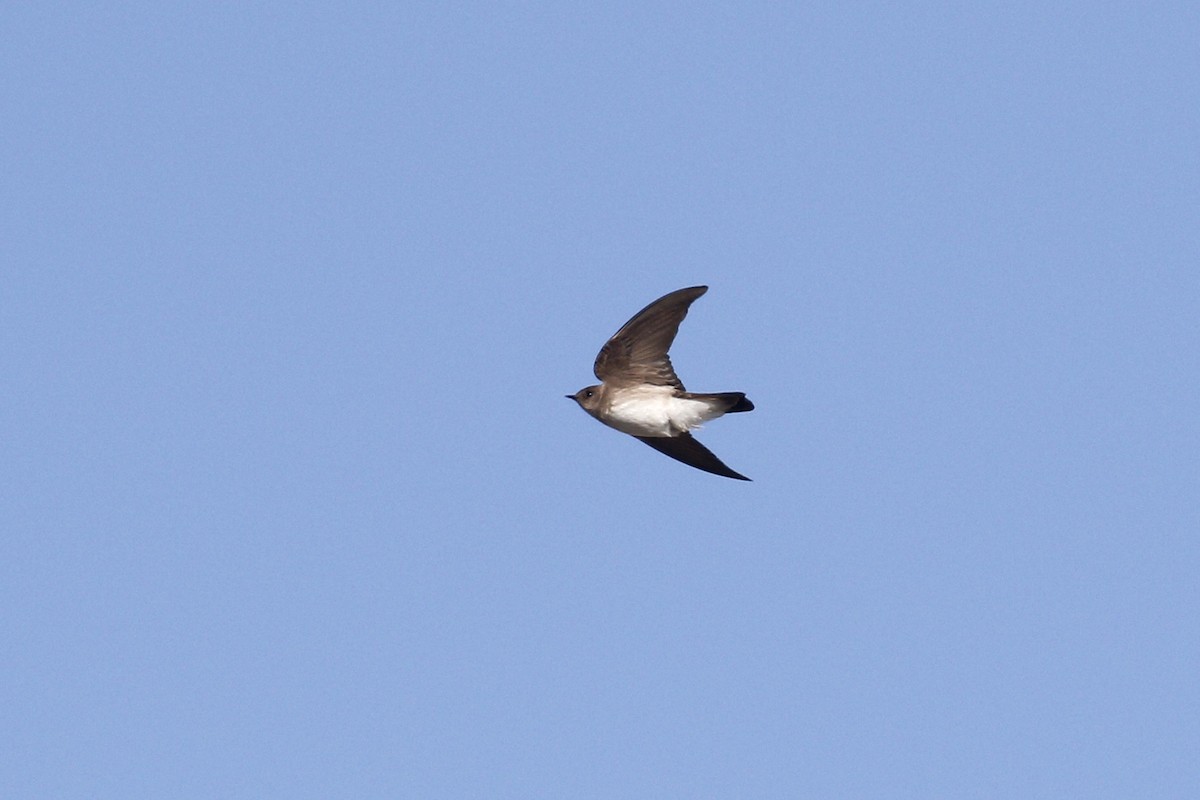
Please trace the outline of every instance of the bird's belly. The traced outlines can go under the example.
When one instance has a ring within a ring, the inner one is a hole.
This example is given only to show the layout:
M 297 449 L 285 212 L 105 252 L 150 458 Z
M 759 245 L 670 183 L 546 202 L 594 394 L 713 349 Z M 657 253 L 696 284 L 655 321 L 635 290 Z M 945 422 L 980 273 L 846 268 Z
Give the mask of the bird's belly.
M 673 391 L 657 389 L 631 393 L 613 398 L 604 421 L 613 428 L 632 435 L 653 437 L 674 436 L 698 426 L 705 421 L 719 415 L 714 413 L 707 403 L 673 396 Z

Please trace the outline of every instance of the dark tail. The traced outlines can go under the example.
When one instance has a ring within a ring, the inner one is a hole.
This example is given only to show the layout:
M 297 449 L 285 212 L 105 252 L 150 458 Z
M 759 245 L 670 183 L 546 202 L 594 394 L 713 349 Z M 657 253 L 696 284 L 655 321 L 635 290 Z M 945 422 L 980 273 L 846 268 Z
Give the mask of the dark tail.
M 688 396 L 698 399 L 719 401 L 729 404 L 724 413 L 731 413 L 746 412 L 754 410 L 755 406 L 742 392 L 727 392 L 725 393 L 713 393 L 709 394 L 691 393 L 687 393 Z
M 737 392 L 735 393 L 726 393 L 722 396 L 731 398 L 733 404 L 726 413 L 746 412 L 754 410 L 755 406 L 743 393 Z

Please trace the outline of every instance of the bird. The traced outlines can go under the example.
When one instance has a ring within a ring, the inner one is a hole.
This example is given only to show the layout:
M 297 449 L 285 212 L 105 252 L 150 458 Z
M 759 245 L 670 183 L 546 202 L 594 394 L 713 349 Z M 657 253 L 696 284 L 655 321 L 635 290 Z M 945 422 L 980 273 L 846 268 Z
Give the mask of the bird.
M 694 468 L 720 476 L 745 481 L 752 480 L 731 469 L 694 437 L 690 431 L 727 413 L 748 412 L 756 408 L 743 392 L 701 393 L 688 392 L 674 371 L 668 352 L 692 303 L 708 291 L 708 286 L 692 286 L 669 293 L 649 304 L 630 319 L 602 347 L 594 362 L 594 374 L 602 383 L 585 387 L 566 397 L 575 401 L 583 410 L 603 424 L 630 435 L 662 453 Z

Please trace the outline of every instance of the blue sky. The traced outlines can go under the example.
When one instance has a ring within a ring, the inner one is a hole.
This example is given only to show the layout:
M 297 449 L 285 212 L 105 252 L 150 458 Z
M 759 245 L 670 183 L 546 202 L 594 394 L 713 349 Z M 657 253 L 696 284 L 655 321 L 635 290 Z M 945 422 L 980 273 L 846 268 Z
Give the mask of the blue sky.
M 1192 4 L 372 4 L 268 4 L 17 4 L 0 12 L 3 253 L 0 541 L 0 789 L 6 797 L 913 797 L 1180 797 L 1200 794 L 1200 427 L 1195 409 L 1200 382 L 1200 16 Z M 710 423 L 699 437 L 752 484 L 695 472 L 591 420 L 562 396 L 589 383 L 595 351 L 634 312 L 663 293 L 705 283 L 671 355 L 689 389 L 747 392 L 758 409 Z

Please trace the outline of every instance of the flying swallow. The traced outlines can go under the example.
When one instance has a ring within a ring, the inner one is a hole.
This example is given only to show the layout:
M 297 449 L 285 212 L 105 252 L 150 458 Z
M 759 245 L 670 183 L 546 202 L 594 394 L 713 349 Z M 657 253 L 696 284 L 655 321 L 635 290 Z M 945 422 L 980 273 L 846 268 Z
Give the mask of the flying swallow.
M 750 480 L 727 466 L 691 435 L 690 430 L 727 413 L 746 412 L 755 408 L 742 392 L 696 393 L 686 391 L 670 362 L 668 351 L 691 304 L 708 290 L 705 285 L 674 291 L 655 301 L 631 318 L 601 349 L 595 361 L 594 372 L 602 383 L 586 387 L 567 397 L 576 401 L 583 410 L 604 424 L 636 438 L 668 456 L 703 471 L 740 480 Z

